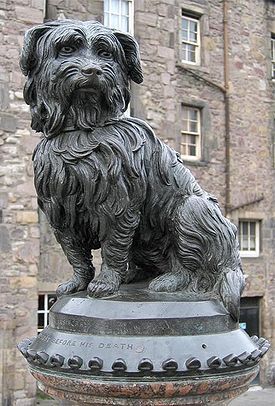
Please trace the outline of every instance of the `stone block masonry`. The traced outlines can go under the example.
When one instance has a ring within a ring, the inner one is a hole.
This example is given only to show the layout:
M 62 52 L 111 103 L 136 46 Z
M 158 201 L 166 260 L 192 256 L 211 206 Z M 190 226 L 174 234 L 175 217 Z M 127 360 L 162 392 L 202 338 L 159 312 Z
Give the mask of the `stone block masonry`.
M 43 21 L 43 1 L 17 1 L 1 3 L 0 10 L 1 37 L 0 56 L 0 92 L 1 98 L 0 127 L 0 249 L 1 276 L 0 281 L 0 339 L 1 361 L 0 365 L 1 385 L 0 404 L 5 405 L 26 405 L 30 406 L 35 404 L 36 383 L 27 372 L 25 363 L 16 349 L 16 344 L 24 337 L 36 334 L 37 288 L 37 275 L 39 260 L 39 229 L 36 196 L 33 185 L 31 157 L 32 152 L 29 146 L 35 146 L 39 139 L 39 135 L 33 133 L 30 129 L 28 108 L 23 101 L 22 94 L 24 79 L 20 72 L 18 64 L 23 35 L 28 28 Z

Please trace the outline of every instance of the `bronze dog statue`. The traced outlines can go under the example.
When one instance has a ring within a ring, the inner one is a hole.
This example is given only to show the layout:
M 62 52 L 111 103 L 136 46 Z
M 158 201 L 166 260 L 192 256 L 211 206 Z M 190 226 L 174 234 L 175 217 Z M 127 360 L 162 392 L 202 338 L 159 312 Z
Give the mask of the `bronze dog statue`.
M 130 279 L 138 272 L 147 273 L 152 278 L 148 289 L 161 292 L 184 291 L 191 293 L 207 293 L 212 297 L 220 298 L 234 319 L 238 319 L 240 295 L 244 285 L 244 279 L 240 261 L 235 227 L 222 214 L 215 199 L 202 190 L 190 172 L 183 164 L 178 154 L 155 136 L 151 128 L 143 121 L 133 118 L 122 118 L 129 102 L 129 81 L 143 82 L 137 43 L 130 35 L 106 28 L 99 23 L 65 20 L 47 23 L 27 31 L 21 58 L 21 68 L 27 79 L 24 91 L 25 100 L 30 106 L 32 117 L 32 128 L 44 134 L 33 155 L 36 188 L 40 207 L 46 215 L 74 271 L 72 279 L 58 287 L 57 294 L 67 294 L 87 289 L 89 295 L 95 297 L 107 296 L 117 292 L 121 283 Z M 102 256 L 101 272 L 94 279 L 91 250 L 101 248 Z

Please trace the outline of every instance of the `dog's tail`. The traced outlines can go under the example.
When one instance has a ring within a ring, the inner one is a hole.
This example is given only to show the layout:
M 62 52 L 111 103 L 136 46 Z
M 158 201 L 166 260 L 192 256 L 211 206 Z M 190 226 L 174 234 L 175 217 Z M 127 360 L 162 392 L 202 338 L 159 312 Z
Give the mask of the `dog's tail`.
M 237 237 L 236 238 L 237 230 L 236 226 L 223 216 L 215 198 L 205 193 L 202 196 L 194 194 L 186 198 L 178 220 L 175 225 L 180 238 L 177 242 L 177 251 L 182 263 L 183 267 L 189 269 L 195 276 L 196 281 L 195 285 L 195 289 L 199 292 L 207 291 L 220 296 L 225 307 L 229 312 L 233 319 L 237 320 L 239 316 L 240 295 L 244 287 L 244 278 L 240 260 Z
M 233 270 L 229 269 L 225 270 L 222 274 L 219 286 L 219 293 L 222 300 L 223 304 L 230 314 L 232 318 L 236 321 L 238 321 L 240 316 L 240 298 L 245 285 L 245 281 L 242 269 L 239 267 Z

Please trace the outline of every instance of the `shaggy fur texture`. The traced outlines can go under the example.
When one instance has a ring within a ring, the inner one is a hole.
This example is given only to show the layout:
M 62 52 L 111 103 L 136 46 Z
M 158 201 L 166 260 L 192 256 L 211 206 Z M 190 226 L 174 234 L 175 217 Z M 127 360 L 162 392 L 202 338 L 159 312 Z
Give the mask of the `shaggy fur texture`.
M 74 271 L 72 279 L 58 287 L 58 294 L 67 294 L 86 289 L 91 296 L 104 296 L 116 293 L 121 283 L 132 278 L 139 273 L 147 273 L 152 279 L 148 287 L 155 291 L 170 291 L 184 290 L 188 292 L 204 293 L 221 298 L 225 306 L 236 320 L 239 315 L 239 301 L 244 282 L 240 261 L 235 226 L 223 217 L 215 199 L 202 190 L 188 169 L 184 166 L 177 153 L 159 140 L 147 124 L 135 118 L 121 118 L 129 103 L 129 79 L 141 84 L 142 78 L 137 42 L 130 36 L 107 28 L 96 22 L 83 22 L 67 20 L 43 24 L 27 32 L 21 59 L 21 69 L 27 77 L 24 95 L 32 114 L 32 128 L 43 132 L 44 137 L 37 147 L 33 155 L 36 188 L 40 207 L 45 213 Z M 100 274 L 94 279 L 91 250 L 102 248 L 102 266 Z

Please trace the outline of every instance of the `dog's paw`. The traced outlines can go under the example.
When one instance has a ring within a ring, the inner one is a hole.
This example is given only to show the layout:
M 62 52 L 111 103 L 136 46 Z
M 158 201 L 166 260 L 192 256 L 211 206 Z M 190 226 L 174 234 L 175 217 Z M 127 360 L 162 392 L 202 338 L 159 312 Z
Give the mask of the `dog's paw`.
M 78 278 L 72 278 L 72 279 L 59 285 L 56 291 L 57 296 L 60 296 L 72 294 L 77 292 L 86 290 L 89 283 L 89 280 L 86 280 Z
M 104 297 L 109 296 L 117 292 L 119 287 L 118 284 L 114 283 L 109 283 L 103 280 L 98 279 L 100 280 L 94 280 L 89 283 L 87 290 L 89 296 L 94 297 Z
M 159 276 L 151 281 L 149 285 L 149 289 L 156 292 L 174 292 L 181 289 L 183 287 L 183 283 L 182 279 L 178 274 L 168 273 L 163 275 Z

